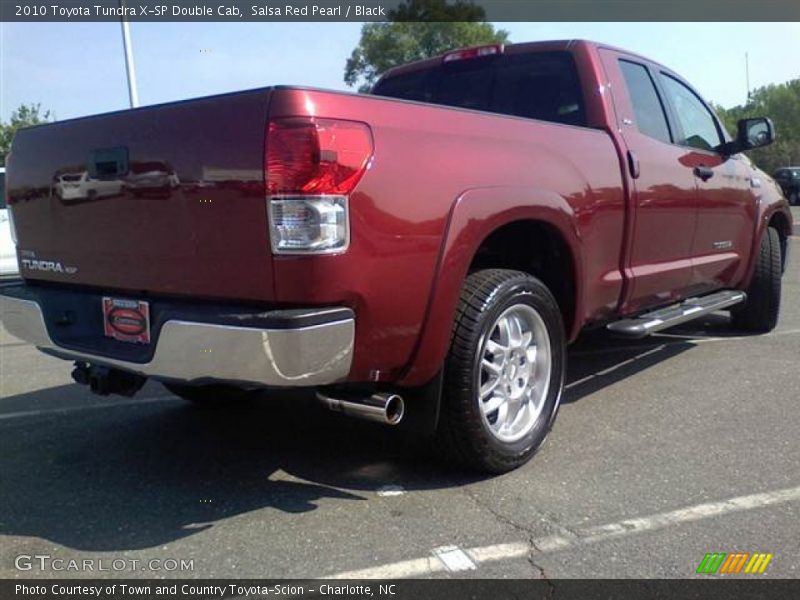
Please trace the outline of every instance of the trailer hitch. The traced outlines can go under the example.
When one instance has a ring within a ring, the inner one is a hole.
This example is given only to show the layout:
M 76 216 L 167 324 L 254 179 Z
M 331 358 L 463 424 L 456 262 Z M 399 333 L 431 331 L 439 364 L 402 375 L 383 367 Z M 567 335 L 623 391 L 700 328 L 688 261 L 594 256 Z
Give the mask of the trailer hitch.
M 80 362 L 75 362 L 75 367 L 72 372 L 72 377 L 75 382 L 82 385 L 88 385 L 93 393 L 104 396 L 115 394 L 131 397 L 142 388 L 147 378 L 143 376 L 112 368 Z

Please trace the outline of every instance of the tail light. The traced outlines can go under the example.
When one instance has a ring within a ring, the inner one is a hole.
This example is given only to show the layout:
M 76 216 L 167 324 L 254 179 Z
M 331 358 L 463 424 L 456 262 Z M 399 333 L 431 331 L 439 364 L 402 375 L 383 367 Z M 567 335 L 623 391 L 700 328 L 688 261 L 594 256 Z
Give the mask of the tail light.
M 272 120 L 268 125 L 265 170 L 268 199 L 272 250 L 278 254 L 329 253 L 344 251 L 349 243 L 348 197 L 363 175 L 373 154 L 372 136 L 369 127 L 365 123 L 328 119 L 304 118 L 286 118 Z

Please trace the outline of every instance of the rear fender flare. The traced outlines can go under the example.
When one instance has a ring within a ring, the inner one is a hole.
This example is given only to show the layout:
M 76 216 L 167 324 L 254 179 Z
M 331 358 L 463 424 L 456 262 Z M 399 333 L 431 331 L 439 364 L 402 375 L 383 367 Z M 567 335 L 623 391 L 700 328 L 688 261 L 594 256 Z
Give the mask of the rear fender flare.
M 564 240 L 572 256 L 575 281 L 575 317 L 572 323 L 565 323 L 568 338 L 572 340 L 580 329 L 580 317 L 583 313 L 581 242 L 573 209 L 563 197 L 552 191 L 538 188 L 505 186 L 476 188 L 463 192 L 452 204 L 444 234 L 425 317 L 418 342 L 409 364 L 399 381 L 402 385 L 420 385 L 431 379 L 441 368 L 449 347 L 452 325 L 462 286 L 471 263 L 483 241 L 500 227 L 516 221 L 537 221 L 550 225 Z

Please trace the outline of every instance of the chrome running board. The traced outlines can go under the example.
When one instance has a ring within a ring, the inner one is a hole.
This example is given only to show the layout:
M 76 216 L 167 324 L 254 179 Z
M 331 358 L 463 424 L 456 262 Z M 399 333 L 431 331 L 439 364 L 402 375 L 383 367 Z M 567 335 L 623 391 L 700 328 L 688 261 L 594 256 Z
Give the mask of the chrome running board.
M 715 311 L 724 309 L 746 301 L 746 293 L 739 291 L 725 290 L 705 296 L 687 299 L 681 303 L 643 314 L 635 318 L 625 319 L 613 322 L 607 325 L 607 329 L 617 334 L 635 338 L 644 337 L 652 333 L 690 321 Z

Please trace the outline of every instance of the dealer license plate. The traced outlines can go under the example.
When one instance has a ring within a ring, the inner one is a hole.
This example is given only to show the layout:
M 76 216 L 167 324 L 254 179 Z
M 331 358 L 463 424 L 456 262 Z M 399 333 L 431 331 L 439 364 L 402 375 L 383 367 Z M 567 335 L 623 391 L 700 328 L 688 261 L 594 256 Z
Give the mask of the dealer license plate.
M 102 303 L 104 330 L 105 336 L 124 342 L 150 344 L 150 319 L 149 302 L 143 301 L 104 297 Z

